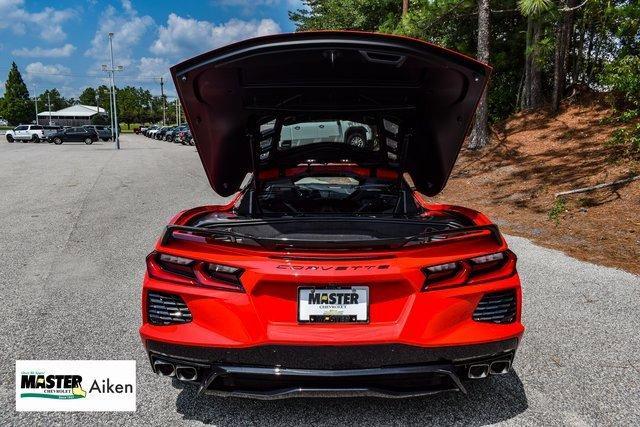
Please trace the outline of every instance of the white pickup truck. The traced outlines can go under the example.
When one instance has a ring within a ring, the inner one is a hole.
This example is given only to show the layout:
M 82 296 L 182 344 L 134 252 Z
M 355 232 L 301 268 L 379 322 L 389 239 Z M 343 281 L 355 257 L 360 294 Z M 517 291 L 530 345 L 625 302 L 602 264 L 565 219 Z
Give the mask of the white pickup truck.
M 46 139 L 45 131 L 44 129 L 45 127 L 41 125 L 20 125 L 15 128 L 6 132 L 5 136 L 8 142 L 21 141 L 25 142 L 29 141 L 34 142 L 39 142 Z
M 350 121 L 337 120 L 331 121 L 302 122 L 283 126 L 280 135 L 280 148 L 287 148 L 296 147 L 319 142 L 343 142 L 347 144 L 361 148 L 365 148 L 368 141 L 372 140 L 372 133 L 371 129 L 368 125 Z

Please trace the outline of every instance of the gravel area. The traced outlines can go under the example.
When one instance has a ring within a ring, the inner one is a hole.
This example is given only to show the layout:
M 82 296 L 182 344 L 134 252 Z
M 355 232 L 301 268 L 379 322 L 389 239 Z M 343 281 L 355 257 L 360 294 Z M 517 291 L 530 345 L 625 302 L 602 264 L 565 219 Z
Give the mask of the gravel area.
M 294 399 L 271 402 L 196 396 L 196 389 L 153 375 L 139 338 L 141 282 L 145 258 L 168 219 L 181 209 L 221 201 L 209 187 L 194 148 L 151 140 L 135 135 L 123 135 L 122 150 L 116 151 L 111 143 L 51 145 L 0 142 L 0 244 L 3 259 L 0 263 L 0 326 L 0 425 L 102 425 L 251 424 L 290 425 L 414 424 L 427 425 L 483 425 L 496 423 L 514 425 L 611 425 L 640 423 L 640 318 L 637 307 L 640 296 L 640 276 L 575 260 L 557 251 L 542 248 L 523 238 L 509 237 L 512 248 L 517 254 L 524 288 L 524 322 L 527 328 L 515 365 L 515 372 L 507 376 L 470 383 L 468 395 L 450 394 L 401 400 L 367 399 Z M 137 359 L 137 413 L 17 413 L 14 409 L 14 361 L 18 359 Z

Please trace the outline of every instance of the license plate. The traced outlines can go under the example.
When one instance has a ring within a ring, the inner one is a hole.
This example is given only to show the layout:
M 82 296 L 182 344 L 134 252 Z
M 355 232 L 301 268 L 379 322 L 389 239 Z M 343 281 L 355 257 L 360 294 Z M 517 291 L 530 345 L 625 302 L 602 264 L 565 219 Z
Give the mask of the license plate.
M 300 287 L 298 290 L 298 321 L 306 323 L 339 323 L 368 322 L 369 318 L 369 305 L 368 294 L 369 288 L 365 286 L 354 286 L 350 287 Z

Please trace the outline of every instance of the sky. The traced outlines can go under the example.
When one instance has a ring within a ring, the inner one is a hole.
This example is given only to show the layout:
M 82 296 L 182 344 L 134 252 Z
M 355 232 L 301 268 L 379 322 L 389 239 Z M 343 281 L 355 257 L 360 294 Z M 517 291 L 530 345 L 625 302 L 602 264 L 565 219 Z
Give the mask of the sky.
M 0 0 L 0 82 L 5 81 L 12 61 L 16 62 L 32 96 L 55 86 L 63 96 L 77 98 L 84 88 L 105 83 L 105 73 L 101 69 L 102 64 L 110 64 L 108 34 L 114 32 L 113 42 L 115 65 L 122 65 L 124 70 L 116 74 L 116 85 L 121 86 L 129 85 L 146 87 L 154 94 L 160 94 L 159 76 L 169 83 L 164 87 L 168 96 L 176 95 L 168 70 L 170 66 L 195 55 L 239 40 L 267 34 L 293 31 L 296 27 L 289 21 L 287 11 L 302 8 L 302 0 L 90 0 Z M 0 96 L 4 90 L 4 85 L 0 83 Z

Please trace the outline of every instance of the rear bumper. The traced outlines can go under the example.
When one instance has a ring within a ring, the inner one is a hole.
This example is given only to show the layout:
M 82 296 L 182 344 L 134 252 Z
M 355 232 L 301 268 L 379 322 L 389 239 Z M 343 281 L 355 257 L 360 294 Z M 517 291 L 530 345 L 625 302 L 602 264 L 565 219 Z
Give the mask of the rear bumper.
M 518 337 L 506 340 L 466 346 L 429 348 L 398 344 L 343 346 L 286 346 L 274 345 L 237 349 L 193 347 L 150 341 L 145 342 L 153 369 L 158 374 L 157 363 L 170 364 L 174 370 L 170 376 L 181 377 L 181 369 L 194 369 L 197 375 L 187 381 L 197 384 L 201 394 L 269 399 L 318 396 L 351 396 L 410 397 L 450 391 L 466 392 L 463 381 L 469 378 L 470 366 L 489 366 L 496 361 L 507 362 L 510 367 L 519 341 Z
M 145 344 L 148 352 L 203 364 L 278 366 L 299 369 L 353 369 L 378 368 L 383 366 L 437 363 L 445 361 L 452 362 L 485 357 L 515 350 L 518 345 L 518 338 L 472 345 L 437 347 L 422 347 L 400 344 L 324 346 L 267 345 L 244 348 L 221 348 L 186 346 L 147 340 Z

